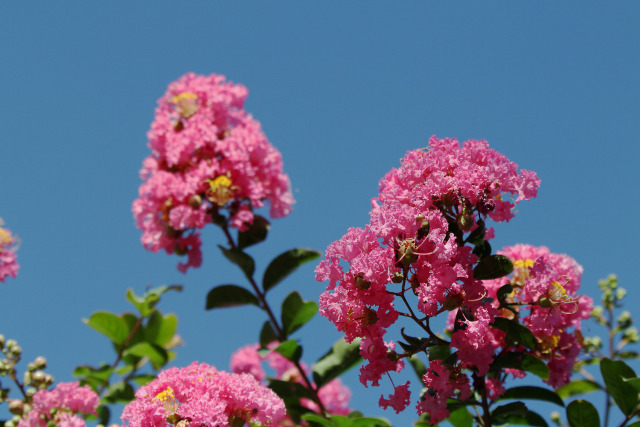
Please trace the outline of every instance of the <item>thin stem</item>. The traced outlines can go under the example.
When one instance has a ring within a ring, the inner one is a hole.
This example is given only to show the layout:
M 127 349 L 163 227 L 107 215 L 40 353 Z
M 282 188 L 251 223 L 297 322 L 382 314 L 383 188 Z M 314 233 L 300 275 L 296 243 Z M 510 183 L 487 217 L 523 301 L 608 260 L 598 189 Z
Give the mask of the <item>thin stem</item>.
M 479 378 L 483 382 L 482 393 L 482 403 L 483 413 L 484 427 L 489 427 L 493 424 L 491 424 L 491 419 L 489 409 L 489 405 L 487 395 L 486 386 L 485 388 L 484 383 L 485 381 L 484 376 L 483 376 Z
M 253 277 L 249 277 L 249 282 L 260 302 L 261 306 L 268 316 L 278 339 L 281 342 L 285 341 L 285 336 L 282 328 L 279 324 L 267 301 L 264 293 L 260 290 Z M 306 386 L 311 391 L 313 399 L 318 406 L 322 414 L 326 416 L 328 413 L 318 395 L 318 390 L 313 386 L 306 373 L 299 362 L 293 362 L 296 367 Z M 227 239 L 231 249 L 237 249 L 237 246 L 229 230 L 226 221 L 221 227 Z
M 23 396 L 25 400 L 25 402 L 31 402 L 32 400 L 26 393 L 24 389 L 24 387 L 19 381 L 16 376 L 16 372 L 13 366 L 10 375 L 10 377 L 15 383 Z
M 608 338 L 609 352 L 610 358 L 613 358 L 614 348 L 614 342 L 613 319 L 613 307 L 607 307 L 607 314 L 608 316 L 607 327 L 609 331 L 608 334 Z M 604 423 L 604 427 L 608 427 L 610 410 L 612 404 L 610 395 L 609 391 L 607 387 L 605 387 L 605 408 Z

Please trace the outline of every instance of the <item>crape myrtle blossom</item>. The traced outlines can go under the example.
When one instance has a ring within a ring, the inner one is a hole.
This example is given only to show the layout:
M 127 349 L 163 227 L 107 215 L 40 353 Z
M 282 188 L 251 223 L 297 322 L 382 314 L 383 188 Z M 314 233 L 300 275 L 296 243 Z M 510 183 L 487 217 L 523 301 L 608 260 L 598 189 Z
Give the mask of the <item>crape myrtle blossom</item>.
M 289 179 L 283 172 L 283 165 L 280 153 L 270 144 L 257 121 L 242 108 L 248 92 L 244 86 L 225 81 L 223 76 L 215 75 L 205 76 L 188 73 L 169 85 L 167 91 L 159 100 L 148 137 L 151 154 L 144 160 L 140 175 L 143 181 L 139 189 L 139 195 L 132 207 L 137 226 L 142 230 L 142 242 L 146 249 L 189 256 L 187 262 L 178 264 L 179 271 L 185 272 L 188 267 L 199 267 L 202 261 L 200 235 L 198 231 L 208 223 L 226 224 L 244 231 L 254 220 L 253 210 L 262 207 L 268 200 L 271 218 L 279 218 L 288 214 L 294 201 L 290 189 Z
M 135 427 L 168 426 L 199 426 L 212 427 L 241 426 L 246 424 L 264 426 L 278 424 L 285 416 L 285 407 L 283 401 L 274 392 L 262 385 L 250 374 L 235 374 L 219 371 L 208 364 L 195 362 L 188 366 L 181 368 L 174 367 L 160 372 L 157 378 L 139 389 L 136 393 L 136 399 L 125 407 L 121 419 L 125 426 Z
M 6 277 L 11 277 L 15 278 L 19 268 L 16 251 L 18 246 L 17 239 L 8 228 L 3 228 L 4 223 L 0 217 L 0 282 L 4 282 Z
M 284 381 L 304 383 L 297 368 L 293 363 L 277 352 L 272 351 L 263 356 L 258 353 L 259 344 L 252 344 L 243 347 L 232 354 L 230 364 L 231 371 L 237 374 L 246 373 L 251 375 L 259 381 L 265 383 L 267 376 L 263 367 L 263 362 L 267 362 L 268 366 L 276 373 L 271 378 Z M 352 410 L 348 407 L 351 396 L 351 391 L 337 377 L 318 389 L 318 396 L 323 406 L 330 414 L 339 415 L 348 415 Z M 301 399 L 301 404 L 305 407 L 319 413 L 318 404 L 308 399 Z M 266 347 L 275 348 L 278 343 L 274 342 Z M 308 369 L 305 364 L 301 362 L 303 370 L 307 373 Z
M 495 298 L 499 288 L 508 282 L 514 290 L 507 296 L 507 301 L 513 304 L 513 310 L 501 309 L 500 316 L 513 319 L 517 316 L 521 322 L 531 330 L 537 341 L 536 349 L 532 353 L 546 362 L 549 369 L 549 378 L 545 381 L 556 389 L 570 380 L 571 370 L 582 346 L 582 336 L 580 332 L 581 321 L 588 319 L 593 307 L 592 298 L 578 294 L 583 267 L 568 255 L 551 253 L 547 247 L 537 247 L 529 245 L 519 244 L 504 248 L 498 252 L 513 260 L 514 270 L 509 277 L 484 282 L 490 296 Z M 512 372 L 520 377 L 524 373 Z
M 366 362 L 359 373 L 362 384 L 377 386 L 382 375 L 403 369 L 402 359 L 411 354 L 396 352 L 395 343 L 386 337 L 387 330 L 400 316 L 413 318 L 431 342 L 447 343 L 430 331 L 429 319 L 445 311 L 462 312 L 463 324 L 453 335 L 450 344 L 458 354 L 455 364 L 444 369 L 458 371 L 465 367 L 482 376 L 487 373 L 497 342 L 490 326 L 497 313 L 496 309 L 481 302 L 489 294 L 482 282 L 473 278 L 473 269 L 479 258 L 467 244 L 466 234 L 481 229 L 480 240 L 489 240 L 493 235 L 493 229 L 485 229 L 484 220 L 509 221 L 513 216 L 517 202 L 535 197 L 540 181 L 534 172 L 517 169 L 517 165 L 489 147 L 484 140 L 469 140 L 460 145 L 456 139 L 439 139 L 431 137 L 428 148 L 408 152 L 402 160 L 401 167 L 390 171 L 380 182 L 378 197 L 373 199 L 369 223 L 363 228 L 352 228 L 339 240 L 328 246 L 325 258 L 316 269 L 316 280 L 329 282 L 320 299 L 320 313 L 332 321 L 348 342 L 361 337 L 360 351 Z M 430 412 L 434 420 L 441 418 L 446 411 L 446 399 L 455 393 L 466 395 L 468 387 L 466 375 L 455 373 L 456 387 L 444 387 L 418 404 L 418 412 Z M 397 411 L 404 409 L 409 402 L 407 386 L 397 386 L 390 398 L 380 398 L 380 406 L 391 406 Z M 424 378 L 425 385 L 433 391 L 438 390 L 432 376 Z
M 59 383 L 54 390 L 39 390 L 33 396 L 32 408 L 25 418 L 19 421 L 18 427 L 45 427 L 52 424 L 63 427 L 85 427 L 85 423 L 78 413 L 91 414 L 95 415 L 99 400 L 98 395 L 87 385 L 80 387 L 77 381 L 67 383 Z

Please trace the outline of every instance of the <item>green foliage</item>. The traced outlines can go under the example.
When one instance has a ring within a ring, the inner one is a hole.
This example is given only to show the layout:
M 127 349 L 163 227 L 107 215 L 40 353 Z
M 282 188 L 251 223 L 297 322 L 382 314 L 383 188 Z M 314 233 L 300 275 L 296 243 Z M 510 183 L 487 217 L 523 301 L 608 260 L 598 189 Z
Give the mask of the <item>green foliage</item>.
M 316 423 L 319 425 L 327 427 L 391 427 L 390 423 L 384 419 L 378 418 L 355 416 L 347 416 L 335 415 L 325 418 L 313 413 L 309 413 L 302 416 L 301 418 L 307 421 Z
M 511 261 L 508 257 L 501 255 L 491 255 L 481 258 L 480 260 L 473 270 L 473 278 L 477 280 L 486 280 L 495 279 L 509 275 L 513 270 L 513 265 Z
M 220 245 L 217 245 L 222 252 L 225 257 L 234 264 L 238 266 L 244 274 L 246 278 L 250 281 L 252 280 L 255 269 L 255 262 L 252 257 L 241 250 L 236 248 L 232 249 L 227 249 Z
M 521 345 L 531 350 L 535 350 L 537 341 L 532 332 L 525 326 L 513 320 L 501 317 L 496 317 L 492 326 L 506 333 L 506 337 L 505 340 L 508 346 L 512 346 Z
M 220 285 L 210 290 L 207 295 L 205 308 L 208 310 L 218 308 L 223 308 L 249 304 L 250 305 L 260 306 L 260 303 L 256 296 L 248 290 L 240 286 L 231 284 L 224 285 Z
M 626 415 L 630 415 L 638 406 L 638 390 L 631 384 L 625 381 L 625 379 L 636 377 L 635 372 L 626 364 L 622 361 L 616 361 L 605 358 L 600 363 L 600 370 L 608 392 L 612 397 L 622 412 Z
M 267 238 L 267 235 L 270 228 L 270 224 L 268 220 L 262 216 L 258 215 L 254 215 L 253 222 L 246 231 L 238 231 L 238 248 L 243 249 L 261 242 Z
M 287 251 L 279 255 L 271 261 L 264 273 L 262 283 L 263 289 L 265 293 L 271 289 L 299 267 L 305 263 L 311 261 L 320 257 L 322 255 L 318 252 L 310 249 L 296 248 Z
M 313 367 L 313 378 L 316 385 L 319 388 L 335 378 L 341 375 L 362 361 L 362 357 L 359 352 L 360 339 L 357 339 L 350 343 L 346 343 L 342 337 L 332 346 L 331 350 L 324 355 L 317 361 Z
M 89 319 L 83 319 L 83 322 L 104 335 L 117 345 L 122 345 L 127 338 L 129 329 L 125 321 L 120 317 L 110 312 L 100 311 L 92 314 Z
M 572 427 L 600 427 L 600 420 L 598 412 L 594 406 L 589 402 L 585 400 L 575 400 L 568 405 L 566 409 L 566 413 L 569 424 Z
M 504 394 L 498 400 L 517 399 L 528 399 L 545 401 L 553 403 L 563 407 L 565 406 L 561 397 L 553 391 L 545 388 L 534 386 L 518 386 L 506 390 Z
M 183 286 L 179 285 L 163 285 L 146 291 L 144 295 L 140 297 L 135 294 L 132 289 L 128 289 L 126 295 L 127 300 L 133 304 L 138 310 L 141 316 L 145 317 L 151 314 L 163 294 L 169 291 L 174 290 L 180 292 L 183 290 Z
M 308 322 L 318 312 L 318 304 L 313 301 L 303 301 L 298 292 L 292 291 L 285 299 L 282 304 L 281 319 L 285 338 Z
M 600 390 L 603 388 L 597 383 L 593 381 L 589 380 L 577 380 L 569 383 L 561 387 L 556 391 L 559 396 L 563 399 L 574 396 L 580 394 L 584 394 Z
M 296 363 L 300 360 L 302 353 L 302 347 L 298 344 L 296 340 L 291 339 L 281 343 L 273 350 L 277 352 L 287 359 L 295 363 Z
M 549 374 L 549 370 L 543 361 L 532 355 L 524 353 L 510 352 L 503 355 L 495 360 L 489 371 L 496 372 L 501 369 L 508 368 L 520 369 L 534 374 L 544 380 L 548 378 Z

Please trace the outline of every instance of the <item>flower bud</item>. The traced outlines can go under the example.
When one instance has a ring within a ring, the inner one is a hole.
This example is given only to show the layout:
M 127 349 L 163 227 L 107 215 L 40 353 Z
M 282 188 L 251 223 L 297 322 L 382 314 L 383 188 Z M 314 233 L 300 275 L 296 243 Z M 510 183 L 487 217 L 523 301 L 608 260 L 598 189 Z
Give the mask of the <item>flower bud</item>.
M 395 272 L 391 280 L 394 283 L 402 283 L 405 277 L 404 276 L 401 272 Z
M 621 300 L 625 297 L 626 293 L 626 289 L 622 288 L 618 288 L 616 291 L 615 296 L 616 300 Z
M 400 358 L 396 351 L 394 350 L 388 350 L 387 353 L 387 357 L 390 361 L 395 362 L 397 362 Z
M 200 207 L 202 203 L 202 199 L 200 195 L 196 194 L 191 196 L 190 196 L 188 200 L 188 203 L 191 208 L 196 209 L 200 208 Z
M 365 315 L 365 322 L 368 326 L 369 325 L 375 324 L 378 320 L 377 314 L 375 310 L 368 308 L 366 308 Z
M 0 349 L 3 349 L 5 345 L 5 338 L 3 334 L 0 334 Z
M 180 247 L 176 245 L 174 248 L 174 253 L 180 256 L 183 256 L 187 254 L 188 252 L 188 248 L 180 248 Z
M 26 385 L 30 385 L 32 382 L 32 371 L 28 370 L 29 371 L 24 372 L 23 380 L 23 384 Z
M 549 298 L 542 296 L 537 300 L 537 305 L 544 308 L 548 308 L 552 307 L 553 303 Z
M 631 343 L 636 343 L 638 342 L 640 337 L 639 336 L 638 331 L 635 327 L 631 327 L 626 330 L 623 335 L 623 339 Z
M 23 407 L 24 405 L 22 401 L 16 399 L 9 401 L 9 403 L 8 408 L 11 413 L 17 415 L 22 415 L 23 413 Z
M 42 384 L 46 382 L 46 374 L 42 371 L 36 371 L 31 374 L 31 381 L 33 385 L 37 387 Z M 25 375 L 27 374 L 26 372 Z
M 443 305 L 443 309 L 447 311 L 451 311 L 460 307 L 464 301 L 462 295 L 458 294 L 448 294 Z
M 38 356 L 33 362 L 34 365 L 36 370 L 41 369 L 45 369 L 47 366 L 47 362 L 46 358 L 42 356 Z
M 367 290 L 371 286 L 371 282 L 368 281 L 363 278 L 364 274 L 365 273 L 359 272 L 355 277 L 355 287 L 360 290 Z
M 9 352 L 11 352 L 13 347 L 14 347 L 18 345 L 16 340 L 12 339 L 10 339 L 6 341 L 6 347 Z

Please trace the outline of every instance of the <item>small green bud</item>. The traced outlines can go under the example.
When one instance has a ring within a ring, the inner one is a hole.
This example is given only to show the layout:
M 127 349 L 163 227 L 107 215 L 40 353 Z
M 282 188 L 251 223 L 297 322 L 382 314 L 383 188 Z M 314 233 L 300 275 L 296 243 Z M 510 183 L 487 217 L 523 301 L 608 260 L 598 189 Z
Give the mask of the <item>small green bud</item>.
M 622 288 L 618 288 L 616 291 L 615 295 L 615 299 L 619 301 L 623 299 L 625 297 L 626 293 L 626 289 Z
M 375 324 L 379 319 L 375 310 L 368 308 L 367 307 L 365 312 L 366 320 L 366 324 L 369 325 Z
M 10 353 L 14 347 L 18 345 L 17 341 L 13 339 L 10 339 L 6 341 L 6 346 L 8 351 L 9 349 Z
M 371 286 L 371 282 L 368 281 L 363 278 L 364 274 L 363 272 L 359 273 L 354 277 L 355 287 L 360 290 L 367 290 Z
M 396 272 L 393 274 L 392 281 L 394 283 L 402 283 L 405 277 L 404 276 L 401 272 Z
M 38 356 L 33 362 L 33 363 L 36 367 L 36 369 L 45 369 L 47 366 L 47 362 L 46 358 L 42 356 Z
M 202 199 L 200 195 L 196 194 L 197 195 L 193 195 L 188 199 L 188 203 L 192 209 L 198 209 L 200 208 L 202 203 Z
M 9 402 L 8 408 L 11 413 L 17 415 L 22 415 L 23 413 L 24 406 L 22 401 L 20 400 L 14 399 Z
M 636 343 L 638 342 L 640 337 L 639 336 L 638 331 L 635 327 L 631 327 L 626 330 L 625 331 L 622 338 L 630 343 Z
M 31 374 L 31 383 L 35 386 L 37 387 L 42 384 L 45 383 L 46 379 L 46 374 L 42 371 L 36 371 Z M 26 377 L 27 373 L 25 373 Z
M 537 303 L 540 307 L 547 308 L 548 308 L 552 307 L 553 303 L 552 301 L 547 298 L 543 296 L 542 296 L 538 299 Z
M 388 350 L 387 353 L 387 358 L 393 362 L 397 362 L 400 358 L 398 354 L 393 350 Z
M 32 384 L 33 379 L 32 374 L 33 376 L 33 372 L 29 370 L 25 372 L 24 373 L 23 379 L 23 383 L 24 385 L 28 385 Z
M 5 344 L 5 336 L 2 334 L 0 334 L 0 349 L 4 348 Z
M 559 426 L 562 426 L 562 422 L 560 414 L 556 411 L 553 411 L 550 415 L 551 420 L 556 424 Z

